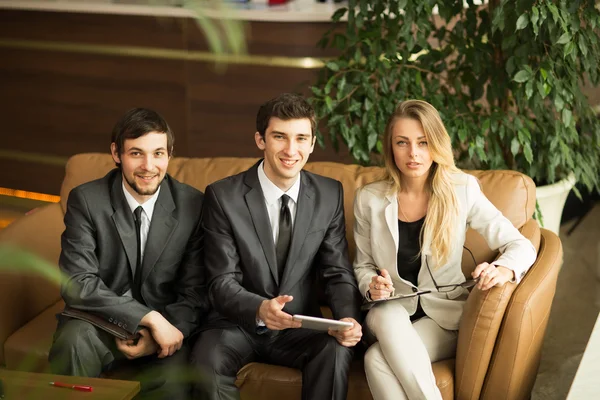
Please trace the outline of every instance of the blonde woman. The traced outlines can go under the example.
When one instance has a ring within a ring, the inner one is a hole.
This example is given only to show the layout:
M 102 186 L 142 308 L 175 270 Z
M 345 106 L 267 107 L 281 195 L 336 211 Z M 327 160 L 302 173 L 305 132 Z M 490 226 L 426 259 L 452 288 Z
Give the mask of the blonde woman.
M 441 399 L 430 363 L 455 356 L 457 331 L 469 285 L 460 268 L 466 229 L 470 227 L 481 233 L 491 248 L 500 250 L 501 256 L 492 264 L 480 263 L 471 274 L 480 290 L 503 285 L 508 281 L 519 282 L 536 258 L 535 249 L 483 194 L 475 178 L 455 168 L 449 136 L 436 109 L 425 101 L 409 100 L 399 104 L 387 125 L 384 139 L 385 179 L 365 186 L 357 192 L 354 206 L 355 220 L 354 234 L 357 248 L 354 270 L 362 293 L 368 300 L 378 300 L 394 295 L 415 293 L 427 289 L 432 293 L 378 304 L 369 310 L 366 319 L 367 330 L 374 342 L 365 354 L 365 371 L 374 399 Z

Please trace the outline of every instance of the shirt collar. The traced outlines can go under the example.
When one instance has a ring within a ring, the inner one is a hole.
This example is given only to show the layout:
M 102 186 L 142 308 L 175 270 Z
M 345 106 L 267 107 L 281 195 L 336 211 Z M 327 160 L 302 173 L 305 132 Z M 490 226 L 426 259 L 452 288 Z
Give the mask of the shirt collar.
M 283 194 L 287 194 L 297 205 L 298 194 L 299 196 L 300 183 L 299 174 L 294 184 L 285 192 L 275 185 L 266 175 L 264 171 L 264 159 L 258 167 L 258 177 L 263 193 L 266 203 L 270 205 L 278 201 Z
M 125 186 L 124 182 L 122 182 L 122 189 L 126 199 L 128 205 L 132 213 L 134 212 L 137 207 L 141 205 L 144 211 L 150 220 L 152 217 L 154 208 L 160 192 L 160 186 L 153 196 L 143 204 L 139 204 L 135 198 L 128 192 Z

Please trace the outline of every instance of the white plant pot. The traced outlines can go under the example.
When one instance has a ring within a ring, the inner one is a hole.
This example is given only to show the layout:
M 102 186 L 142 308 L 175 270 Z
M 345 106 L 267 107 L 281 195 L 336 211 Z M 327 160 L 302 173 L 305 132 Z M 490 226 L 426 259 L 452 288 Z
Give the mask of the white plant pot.
M 568 177 L 556 183 L 549 185 L 540 186 L 536 188 L 536 198 L 540 208 L 543 220 L 543 227 L 559 235 L 560 223 L 565 202 L 570 191 L 573 187 L 575 183 L 575 178 L 572 173 Z

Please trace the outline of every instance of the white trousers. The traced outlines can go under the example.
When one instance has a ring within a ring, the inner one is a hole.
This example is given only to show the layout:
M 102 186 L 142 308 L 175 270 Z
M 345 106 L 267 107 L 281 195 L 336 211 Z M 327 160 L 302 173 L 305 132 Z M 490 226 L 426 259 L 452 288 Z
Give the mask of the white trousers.
M 367 315 L 366 322 L 369 333 L 374 336 L 377 342 L 370 346 L 366 353 L 364 362 L 367 380 L 374 400 L 400 400 L 404 399 L 417 400 L 431 400 L 442 399 L 433 374 L 431 363 L 456 356 L 457 331 L 445 330 L 428 317 L 424 317 L 412 323 L 406 310 L 398 301 L 391 301 L 372 308 Z

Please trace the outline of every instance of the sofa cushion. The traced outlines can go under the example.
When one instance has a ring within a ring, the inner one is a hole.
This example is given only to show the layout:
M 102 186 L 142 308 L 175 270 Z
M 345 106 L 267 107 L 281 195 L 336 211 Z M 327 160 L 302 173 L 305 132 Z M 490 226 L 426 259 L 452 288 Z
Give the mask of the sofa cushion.
M 240 370 L 237 377 L 236 384 L 240 390 L 242 400 L 258 399 L 265 400 L 278 400 L 283 398 L 287 400 L 301 399 L 302 376 L 300 370 L 260 363 L 250 363 Z M 364 372 L 363 362 L 356 360 L 352 363 L 348 386 L 348 400 L 368 400 L 372 398 Z M 433 371 L 436 378 L 436 382 L 444 400 L 452 400 L 454 396 L 454 359 L 433 363 Z
M 7 368 L 13 370 L 44 372 L 48 371 L 48 354 L 52 343 L 53 337 L 57 324 L 56 314 L 61 313 L 65 303 L 61 300 L 52 305 L 11 335 L 4 344 L 5 358 Z

